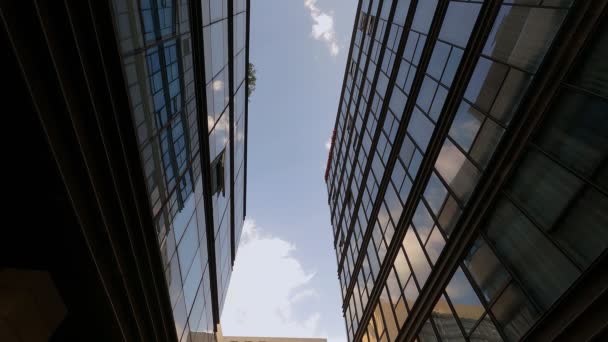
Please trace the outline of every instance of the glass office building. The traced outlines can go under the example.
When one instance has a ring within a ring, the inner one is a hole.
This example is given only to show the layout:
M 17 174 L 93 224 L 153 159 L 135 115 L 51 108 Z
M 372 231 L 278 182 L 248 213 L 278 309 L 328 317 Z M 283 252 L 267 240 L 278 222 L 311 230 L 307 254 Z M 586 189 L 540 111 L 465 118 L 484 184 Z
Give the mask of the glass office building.
M 192 13 L 193 8 L 189 1 L 167 0 L 147 0 L 141 1 L 113 0 L 113 10 L 129 97 L 150 204 L 162 257 L 178 338 L 187 342 L 192 331 L 213 333 L 223 306 L 245 213 L 244 165 L 247 92 L 246 78 L 247 62 L 247 0 L 228 1 L 204 0 L 195 6 L 198 13 Z M 197 80 L 197 72 L 205 77 Z M 196 27 L 192 22 L 196 16 Z
M 594 315 L 608 286 L 606 251 L 608 247 L 608 116 L 608 83 L 605 62 L 608 58 L 608 31 L 605 1 L 545 1 L 361 0 L 358 6 L 327 169 L 325 174 L 347 333 L 350 341 L 501 341 L 570 339 L 583 340 L 596 336 L 606 324 L 606 316 Z
M 89 338 L 107 341 L 174 341 L 189 342 L 214 341 L 245 217 L 249 38 L 249 0 L 115 0 L 72 2 L 51 5 L 26 1 L 2 6 L 2 36 L 15 73 L 15 106 L 32 108 L 22 125 L 39 145 L 30 155 L 40 155 L 41 162 L 31 161 L 28 168 L 49 175 L 46 183 L 31 185 L 32 191 L 61 208 L 48 213 L 46 219 L 60 234 L 29 234 L 58 247 L 51 252 L 40 248 L 24 257 L 31 236 L 14 236 L 15 246 L 23 245 L 7 266 L 48 270 L 67 309 L 67 317 L 61 324 L 55 340 L 69 340 L 79 330 L 104 332 Z M 54 252 L 58 257 L 44 257 Z M 23 24 L 32 30 L 21 30 Z

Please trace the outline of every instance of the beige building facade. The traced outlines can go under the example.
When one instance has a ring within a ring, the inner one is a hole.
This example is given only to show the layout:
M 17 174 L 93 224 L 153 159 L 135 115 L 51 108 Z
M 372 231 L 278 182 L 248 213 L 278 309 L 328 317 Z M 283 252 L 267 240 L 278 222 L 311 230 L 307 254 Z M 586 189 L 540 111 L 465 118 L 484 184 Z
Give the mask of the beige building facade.
M 216 337 L 218 342 L 327 342 L 327 338 L 304 338 L 282 337 L 262 337 L 240 336 L 223 336 L 221 327 L 222 326 L 218 325 Z

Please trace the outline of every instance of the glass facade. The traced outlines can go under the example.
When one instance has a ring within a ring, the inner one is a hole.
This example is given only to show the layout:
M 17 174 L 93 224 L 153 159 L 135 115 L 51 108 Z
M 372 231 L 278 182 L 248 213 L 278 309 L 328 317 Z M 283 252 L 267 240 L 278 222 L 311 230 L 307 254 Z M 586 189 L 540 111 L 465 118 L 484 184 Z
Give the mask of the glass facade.
M 247 94 L 246 89 L 248 14 L 247 0 L 204 0 L 195 6 L 184 0 L 113 0 L 115 26 L 118 37 L 141 160 L 145 174 L 151 213 L 154 220 L 173 312 L 177 336 L 180 341 L 203 341 L 212 337 L 221 312 L 244 219 L 245 133 Z M 197 78 L 197 70 L 204 70 L 204 78 Z M 193 44 L 194 37 L 201 37 L 202 41 Z M 210 189 L 205 189 L 205 182 L 212 184 Z M 198 66 L 197 58 L 205 62 Z M 197 7 L 200 13 L 191 13 Z
M 601 61 L 605 60 L 608 35 L 605 27 L 598 29 L 581 53 L 549 106 L 539 127 L 529 141 L 520 142 L 525 150 L 487 213 L 481 230 L 472 239 L 469 252 L 459 260 L 451 279 L 441 291 L 428 317 L 409 317 L 421 294 L 432 290 L 427 282 L 444 251 L 457 230 L 467 229 L 458 224 L 485 173 L 491 171 L 493 154 L 515 124 L 526 98 L 535 91 L 534 82 L 574 7 L 574 1 L 448 1 L 362 0 L 359 4 L 326 177 L 345 321 L 349 340 L 395 341 L 414 319 L 426 321 L 417 333 L 419 341 L 465 340 L 478 341 L 518 341 L 543 317 L 589 267 L 605 254 L 608 247 L 608 196 L 606 159 L 608 155 L 606 71 Z

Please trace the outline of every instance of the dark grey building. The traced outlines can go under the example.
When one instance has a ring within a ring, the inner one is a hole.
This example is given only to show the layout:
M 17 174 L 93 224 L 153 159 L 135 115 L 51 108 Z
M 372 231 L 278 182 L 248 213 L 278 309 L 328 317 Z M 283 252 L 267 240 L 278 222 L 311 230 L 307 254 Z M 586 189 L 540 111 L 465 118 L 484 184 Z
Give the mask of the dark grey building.
M 2 4 L 2 32 L 14 86 L 6 100 L 22 113 L 18 119 L 24 136 L 33 142 L 17 154 L 23 169 L 13 176 L 22 186 L 14 191 L 17 204 L 32 194 L 39 196 L 41 209 L 28 208 L 39 215 L 25 224 L 26 229 L 9 233 L 8 237 L 16 249 L 2 258 L 4 267 L 21 270 L 41 270 L 48 273 L 67 312 L 56 329 L 51 329 L 50 340 L 157 341 L 212 341 L 220 317 L 245 216 L 249 38 L 249 0 L 112 0 L 51 3 L 27 1 Z M 9 325 L 17 339 L 25 335 Z M 25 326 L 17 320 L 6 319 L 16 327 Z M 26 207 L 17 209 L 26 218 L 29 211 Z
M 569 339 L 587 340 L 598 336 L 607 323 L 605 303 L 608 284 L 606 252 L 608 245 L 608 116 L 608 84 L 607 80 L 608 34 L 606 1 L 533 1 L 365 0 L 359 1 L 325 178 L 330 209 L 347 332 L 350 341 L 500 341 Z

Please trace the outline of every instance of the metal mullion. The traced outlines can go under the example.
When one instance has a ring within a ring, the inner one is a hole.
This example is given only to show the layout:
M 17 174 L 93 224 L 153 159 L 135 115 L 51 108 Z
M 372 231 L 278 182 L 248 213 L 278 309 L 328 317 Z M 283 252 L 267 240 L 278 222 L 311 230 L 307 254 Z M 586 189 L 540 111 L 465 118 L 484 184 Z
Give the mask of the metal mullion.
M 572 90 L 599 98 L 606 102 L 608 102 L 608 97 L 606 97 L 606 95 L 599 94 L 589 89 L 583 88 L 572 83 L 567 82 L 563 82 L 561 85 L 562 87 L 571 89 Z
M 229 163 L 230 185 L 231 193 L 228 200 L 229 206 L 228 211 L 229 218 L 228 225 L 231 257 L 230 258 L 231 265 L 228 267 L 233 267 L 236 254 L 236 247 L 235 210 L 235 191 L 236 179 L 234 162 L 235 158 L 235 138 L 234 136 L 235 122 L 234 104 L 236 91 L 234 81 L 234 66 L 235 62 L 234 41 L 234 17 L 233 0 L 227 1 L 227 26 L 228 62 L 229 72 L 228 76 L 229 82 L 229 148 L 230 161 Z
M 213 205 L 211 199 L 211 180 L 209 138 L 208 134 L 209 130 L 206 116 L 208 113 L 208 106 L 205 88 L 207 84 L 206 79 L 203 30 L 202 6 L 200 2 L 193 1 L 188 3 L 188 10 L 190 17 L 189 21 L 192 40 L 192 52 L 194 79 L 195 87 L 195 102 L 197 110 L 197 128 L 199 140 L 200 170 L 202 181 L 203 195 L 202 199 L 204 209 L 207 250 L 209 277 L 209 282 L 211 298 L 211 317 L 215 327 L 219 321 L 219 310 L 217 281 L 218 277 L 217 272 L 217 264 L 215 252 L 215 245 L 213 237 L 215 237 L 213 210 Z
M 227 16 L 225 17 L 220 18 L 215 20 L 216 21 L 211 21 L 206 25 L 202 28 L 209 27 L 212 25 L 222 21 L 227 20 L 230 15 L 233 15 L 231 14 L 227 14 Z
M 550 6 L 547 6 L 543 4 L 538 5 L 528 4 L 511 4 L 514 5 L 530 8 L 540 8 L 559 9 L 569 9 L 569 7 Z M 543 1 L 544 3 L 544 0 Z
M 508 64 L 508 62 L 500 60 L 494 57 L 489 56 L 483 53 L 483 50 L 480 54 L 480 57 L 482 57 L 489 60 L 490 61 L 495 63 L 504 65 L 510 68 L 510 69 L 514 69 L 528 75 L 532 80 L 536 74 L 538 70 L 538 69 L 533 72 L 531 72 L 518 66 L 510 64 Z M 516 7 L 522 7 L 522 5 L 516 4 L 505 4 L 505 6 Z M 545 57 L 547 54 L 546 52 Z

